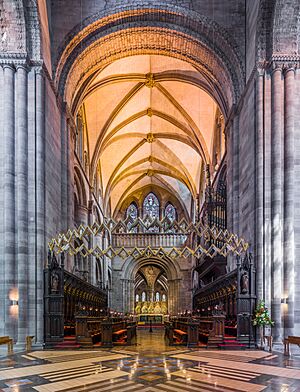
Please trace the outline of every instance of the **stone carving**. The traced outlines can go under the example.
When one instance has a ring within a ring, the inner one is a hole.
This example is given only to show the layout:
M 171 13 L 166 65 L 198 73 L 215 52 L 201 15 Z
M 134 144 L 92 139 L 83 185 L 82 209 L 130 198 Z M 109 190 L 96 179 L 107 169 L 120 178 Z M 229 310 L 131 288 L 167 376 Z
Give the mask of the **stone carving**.
M 148 312 L 148 302 L 144 302 L 144 304 L 142 306 L 141 311 L 143 314 L 147 314 Z
M 156 302 L 154 308 L 154 313 L 157 314 L 161 314 L 162 312 L 161 307 L 159 302 Z
M 135 314 L 140 314 L 141 312 L 141 302 L 138 302 L 135 308 Z
M 161 301 L 151 302 L 146 301 L 144 302 L 137 302 L 135 309 L 135 314 L 167 314 L 167 304 L 165 301 Z
M 145 87 L 146 85 L 149 89 L 150 88 L 154 87 L 155 83 L 154 76 L 152 73 L 148 73 L 147 75 L 146 73 L 146 78 Z
M 58 273 L 54 271 L 53 273 L 52 271 L 51 278 L 51 292 L 57 292 L 59 288 L 59 285 L 60 281 Z
M 249 277 L 247 272 L 245 270 L 241 277 L 241 293 L 243 294 L 247 294 L 249 290 Z
M 149 314 L 153 314 L 154 312 L 154 303 L 152 302 L 150 302 L 148 308 L 148 312 Z
M 166 302 L 162 302 L 161 306 L 162 312 L 162 314 L 167 314 L 167 307 Z
M 155 281 L 155 274 L 154 270 L 152 266 L 148 266 L 150 267 L 147 267 L 146 271 L 144 272 L 146 272 L 146 276 L 147 282 L 151 288 L 152 286 L 153 288 Z

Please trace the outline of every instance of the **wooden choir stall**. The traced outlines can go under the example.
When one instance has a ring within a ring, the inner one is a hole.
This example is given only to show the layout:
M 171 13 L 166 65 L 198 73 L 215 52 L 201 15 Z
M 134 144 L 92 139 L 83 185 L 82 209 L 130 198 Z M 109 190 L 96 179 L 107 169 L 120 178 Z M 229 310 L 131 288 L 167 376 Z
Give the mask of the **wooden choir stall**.
M 122 317 L 112 317 L 112 312 L 108 310 L 107 301 L 107 295 L 106 291 L 94 286 L 86 281 L 64 269 L 64 255 L 56 256 L 53 254 L 49 253 L 47 266 L 44 271 L 44 300 L 45 348 L 90 348 L 99 346 L 110 347 L 114 345 L 127 344 L 131 344 L 136 334 L 136 322 Z

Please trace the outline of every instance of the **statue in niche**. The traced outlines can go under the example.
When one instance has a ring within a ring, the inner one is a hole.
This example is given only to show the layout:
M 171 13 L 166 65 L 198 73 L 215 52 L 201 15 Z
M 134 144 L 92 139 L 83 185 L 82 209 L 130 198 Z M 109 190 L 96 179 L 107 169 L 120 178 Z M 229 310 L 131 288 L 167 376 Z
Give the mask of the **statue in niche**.
M 154 308 L 154 313 L 157 314 L 161 314 L 161 309 L 160 302 L 156 302 L 156 304 Z
M 135 308 L 135 312 L 136 314 L 140 314 L 141 312 L 141 302 L 138 302 Z
M 51 275 L 51 292 L 56 292 L 58 291 L 59 283 L 59 277 L 57 273 L 55 272 L 54 271 Z
M 167 314 L 167 307 L 166 302 L 162 302 L 161 309 L 162 314 Z
M 148 307 L 148 313 L 152 314 L 153 312 L 154 314 L 154 303 L 152 302 L 151 301 Z
M 142 310 L 142 314 L 147 314 L 148 312 L 148 306 L 147 302 L 144 302 L 144 303 L 141 310 Z
M 241 277 L 241 293 L 243 294 L 247 294 L 249 290 L 249 279 L 248 275 L 246 271 L 245 270 Z

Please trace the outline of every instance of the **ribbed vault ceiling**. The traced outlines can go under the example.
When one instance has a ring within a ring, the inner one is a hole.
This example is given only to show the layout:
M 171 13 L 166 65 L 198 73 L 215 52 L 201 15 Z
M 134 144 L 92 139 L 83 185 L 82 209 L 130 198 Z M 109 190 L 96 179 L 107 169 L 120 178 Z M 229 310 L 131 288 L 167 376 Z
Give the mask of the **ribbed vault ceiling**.
M 192 202 L 200 191 L 200 178 L 203 162 L 211 162 L 214 123 L 217 106 L 215 102 L 201 87 L 207 82 L 199 72 L 190 64 L 174 58 L 156 55 L 139 55 L 118 60 L 98 72 L 86 88 L 78 105 L 84 105 L 88 133 L 89 153 L 92 177 L 98 175 L 100 179 L 100 185 L 105 211 L 113 213 L 119 208 L 127 197 L 142 188 L 150 185 L 155 193 L 155 187 L 163 188 L 180 198 L 179 202 L 183 205 L 187 211 L 191 211 Z

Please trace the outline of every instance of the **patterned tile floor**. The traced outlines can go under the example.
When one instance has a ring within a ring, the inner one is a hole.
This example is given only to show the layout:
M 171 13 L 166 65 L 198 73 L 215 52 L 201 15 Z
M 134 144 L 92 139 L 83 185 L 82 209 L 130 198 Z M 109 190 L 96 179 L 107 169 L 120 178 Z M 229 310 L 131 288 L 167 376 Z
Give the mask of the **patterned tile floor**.
M 20 353 L 0 358 L 0 392 L 16 392 L 29 391 L 52 392 L 60 391 L 79 392 L 83 391 L 100 392 L 140 392 L 164 392 L 239 391 L 254 392 L 263 391 L 300 392 L 300 358 L 295 356 L 288 358 L 276 353 L 271 354 L 263 351 L 225 351 L 198 349 L 186 349 L 182 347 L 169 347 L 164 343 L 163 330 L 155 330 L 152 334 L 144 330 L 138 332 L 136 345 L 128 347 L 117 347 L 112 350 L 93 350 L 35 351 L 28 353 Z

